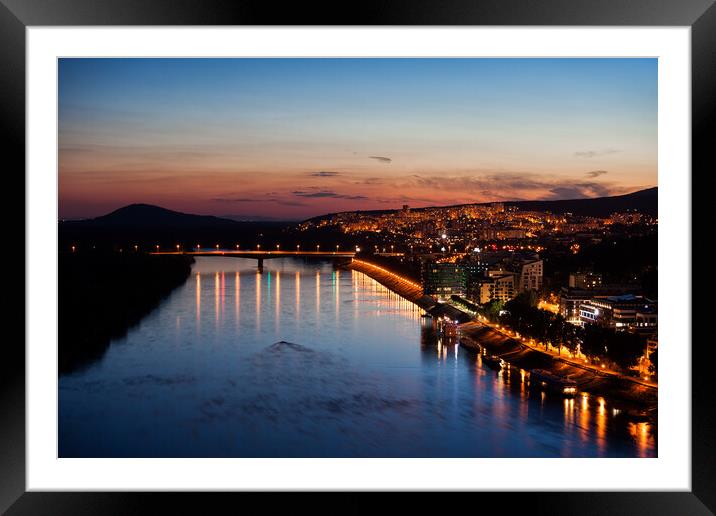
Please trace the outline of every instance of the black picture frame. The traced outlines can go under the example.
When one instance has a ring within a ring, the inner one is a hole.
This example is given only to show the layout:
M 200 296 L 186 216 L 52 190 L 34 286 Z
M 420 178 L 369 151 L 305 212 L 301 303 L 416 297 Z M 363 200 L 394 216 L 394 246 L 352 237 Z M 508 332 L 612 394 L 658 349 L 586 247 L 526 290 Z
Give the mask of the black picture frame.
M 436 2 L 411 0 L 387 2 L 364 1 L 350 6 L 337 2 L 329 4 L 296 2 L 280 6 L 268 1 L 167 0 L 0 0 L 0 128 L 5 149 L 6 181 L 17 180 L 14 191 L 24 191 L 24 180 L 17 171 L 25 168 L 25 31 L 28 26 L 148 25 L 520 25 L 691 26 L 692 45 L 692 168 L 705 174 L 712 163 L 712 142 L 706 130 L 715 126 L 714 101 L 716 94 L 716 7 L 711 0 L 501 0 L 482 1 L 458 0 Z M 240 495 L 242 503 L 260 503 L 263 512 L 306 505 L 313 511 L 355 513 L 387 507 L 385 495 L 365 493 L 304 494 L 278 498 L 275 494 L 167 493 L 97 493 L 25 492 L 25 356 L 24 337 L 6 337 L 0 365 L 0 508 L 8 514 L 124 514 L 153 511 L 160 506 L 164 512 L 209 512 Z M 475 508 L 507 503 L 510 509 L 532 514 L 684 514 L 695 515 L 716 513 L 716 478 L 714 390 L 710 384 L 709 341 L 692 342 L 692 492 L 484 493 L 451 494 L 448 507 L 443 499 L 416 493 L 400 497 L 401 512 L 408 512 L 413 504 L 424 510 L 454 510 L 454 503 L 468 503 Z M 4 206 L 5 220 L 17 220 L 18 208 L 11 209 Z M 693 303 L 693 321 L 706 310 Z M 690 271 L 685 277 L 691 283 Z

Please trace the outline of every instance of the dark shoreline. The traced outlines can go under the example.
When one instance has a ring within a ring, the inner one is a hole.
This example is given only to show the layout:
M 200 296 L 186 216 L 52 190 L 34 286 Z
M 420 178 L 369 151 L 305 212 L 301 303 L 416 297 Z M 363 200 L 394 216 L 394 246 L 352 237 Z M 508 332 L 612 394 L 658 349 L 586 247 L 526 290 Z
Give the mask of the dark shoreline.
M 194 258 L 185 255 L 156 256 L 140 253 L 61 253 L 58 258 L 58 374 L 69 373 L 100 359 L 108 347 L 111 340 L 122 336 L 151 312 L 177 287 L 184 283 L 189 276 Z

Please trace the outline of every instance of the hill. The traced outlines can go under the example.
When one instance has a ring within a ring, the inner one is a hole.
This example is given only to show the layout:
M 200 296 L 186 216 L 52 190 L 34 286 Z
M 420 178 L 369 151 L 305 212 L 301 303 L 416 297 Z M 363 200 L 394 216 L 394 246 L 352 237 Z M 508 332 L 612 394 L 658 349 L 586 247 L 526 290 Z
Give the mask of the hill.
M 658 186 L 647 189 L 618 196 L 557 200 L 509 201 L 502 202 L 506 206 L 514 206 L 523 211 L 548 211 L 554 213 L 569 213 L 582 216 L 606 217 L 615 212 L 623 212 L 629 210 L 634 210 L 653 217 L 658 217 Z M 418 212 L 427 210 L 457 208 L 465 206 L 486 206 L 492 204 L 488 202 L 455 205 L 415 208 L 411 210 Z M 358 212 L 368 215 L 377 215 L 394 213 L 399 210 L 363 210 Z M 336 214 L 327 214 L 308 219 L 308 221 L 316 221 L 330 217 Z
M 137 245 L 139 249 L 157 248 L 166 249 L 179 247 L 188 248 L 198 245 L 209 246 L 219 245 L 232 247 L 239 243 L 245 248 L 260 245 L 274 245 L 281 240 L 281 235 L 291 223 L 268 221 L 237 221 L 219 217 L 183 213 L 147 204 L 132 204 L 116 210 L 108 214 L 90 219 L 71 221 L 61 221 L 58 226 L 59 248 L 66 251 L 73 246 L 83 249 L 112 249 L 133 248 Z
M 105 215 L 90 219 L 62 222 L 66 227 L 85 228 L 130 228 L 139 227 L 143 229 L 186 229 L 209 228 L 238 226 L 239 222 L 228 219 L 212 216 L 196 215 L 179 212 L 148 204 L 131 204 Z
M 655 187 L 623 195 L 597 198 L 539 201 L 521 201 L 507 202 L 503 204 L 515 206 L 524 211 L 549 211 L 553 213 L 572 213 L 576 215 L 586 216 L 605 217 L 615 212 L 636 211 L 654 217 L 658 217 L 658 188 Z

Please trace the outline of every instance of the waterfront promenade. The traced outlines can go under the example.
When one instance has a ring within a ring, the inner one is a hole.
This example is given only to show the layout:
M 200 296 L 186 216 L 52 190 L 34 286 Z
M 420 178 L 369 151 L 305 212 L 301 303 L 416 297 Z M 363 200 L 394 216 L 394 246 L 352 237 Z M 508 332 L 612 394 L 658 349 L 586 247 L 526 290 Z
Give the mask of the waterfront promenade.
M 349 266 L 350 268 L 363 273 L 372 278 L 399 295 L 412 302 L 424 310 L 427 311 L 436 306 L 436 303 L 430 296 L 424 295 L 422 287 L 419 283 L 402 276 L 383 267 L 366 261 L 354 258 Z
M 603 371 L 595 367 L 571 362 L 563 357 L 558 357 L 544 351 L 530 347 L 488 325 L 475 321 L 461 325 L 461 345 L 477 350 L 483 348 L 493 355 L 501 358 L 512 365 L 526 370 L 544 369 L 556 374 L 569 377 L 577 382 L 579 390 L 592 394 L 648 406 L 648 408 L 656 408 L 658 387 L 611 371 Z

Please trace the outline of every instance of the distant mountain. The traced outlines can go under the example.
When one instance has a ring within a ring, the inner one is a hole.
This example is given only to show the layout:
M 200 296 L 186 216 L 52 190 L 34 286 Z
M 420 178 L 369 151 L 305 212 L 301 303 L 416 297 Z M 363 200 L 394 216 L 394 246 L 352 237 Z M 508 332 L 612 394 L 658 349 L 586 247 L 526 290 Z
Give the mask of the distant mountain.
M 213 216 L 188 214 L 146 204 L 132 204 L 116 210 L 108 214 L 90 219 L 58 222 L 58 235 L 60 249 L 66 250 L 71 248 L 104 250 L 111 249 L 146 249 L 150 248 L 173 249 L 177 246 L 185 247 L 199 245 L 210 247 L 218 245 L 232 247 L 240 243 L 243 248 L 252 248 L 257 245 L 272 246 L 282 241 L 282 236 L 291 223 L 276 221 L 239 221 Z
M 653 217 L 658 217 L 658 186 L 628 194 L 617 196 L 560 200 L 510 201 L 501 202 L 506 206 L 515 206 L 522 211 L 548 211 L 556 214 L 567 213 L 582 216 L 606 217 L 615 212 L 624 212 L 628 210 L 634 210 Z M 493 203 L 488 202 L 441 206 L 435 206 L 419 208 L 412 208 L 412 211 L 419 211 L 444 208 L 453 208 L 465 206 L 485 206 Z M 359 213 L 377 215 L 394 213 L 400 210 L 366 210 Z M 335 214 L 327 214 L 309 219 L 307 221 L 316 221 L 330 217 Z
M 188 214 L 146 204 L 132 204 L 116 210 L 108 214 L 96 218 L 74 221 L 66 221 L 61 224 L 67 227 L 83 228 L 129 229 L 134 228 L 167 230 L 168 229 L 228 228 L 240 225 L 237 221 L 211 216 Z
M 654 217 L 658 217 L 658 188 L 654 187 L 628 194 L 617 196 L 594 198 L 545 201 L 523 201 L 505 202 L 505 206 L 516 206 L 523 211 L 549 211 L 553 213 L 572 213 L 576 215 L 586 216 L 605 217 L 615 212 L 636 211 Z

